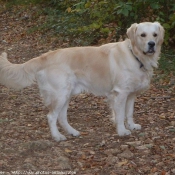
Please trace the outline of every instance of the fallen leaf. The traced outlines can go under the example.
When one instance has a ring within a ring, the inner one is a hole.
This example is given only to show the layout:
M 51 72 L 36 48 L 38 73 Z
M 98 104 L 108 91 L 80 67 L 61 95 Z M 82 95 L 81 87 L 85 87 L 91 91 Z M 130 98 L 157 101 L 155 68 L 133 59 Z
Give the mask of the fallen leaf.
M 128 160 L 124 160 L 124 161 L 119 162 L 118 161 L 117 166 L 120 167 L 127 164 L 128 162 Z
M 161 173 L 161 175 L 166 175 L 166 171 L 163 170 Z
M 90 133 L 86 132 L 81 132 L 81 135 L 88 135 Z
M 93 151 L 89 151 L 90 154 L 93 155 L 96 153 Z
M 71 153 L 72 151 L 66 148 L 65 149 L 66 154 L 67 153 Z

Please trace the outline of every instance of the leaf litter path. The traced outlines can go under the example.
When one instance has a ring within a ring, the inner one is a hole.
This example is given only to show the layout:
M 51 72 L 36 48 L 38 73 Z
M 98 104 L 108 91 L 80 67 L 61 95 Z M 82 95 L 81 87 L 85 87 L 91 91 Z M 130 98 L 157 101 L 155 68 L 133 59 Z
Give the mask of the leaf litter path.
M 41 99 L 36 85 L 27 88 L 22 91 L 18 92 L 10 90 L 3 86 L 1 86 L 0 96 L 1 100 L 0 113 L 0 170 L 6 173 L 17 170 L 23 170 L 33 172 L 41 171 L 51 173 L 55 171 L 75 173 L 79 175 L 137 175 L 147 174 L 154 175 L 162 175 L 175 174 L 175 112 L 174 108 L 175 100 L 175 90 L 173 84 L 167 88 L 161 88 L 163 83 L 161 84 L 154 82 L 148 91 L 138 97 L 136 101 L 134 117 L 137 122 L 142 125 L 142 130 L 133 132 L 131 136 L 123 137 L 119 137 L 116 133 L 115 128 L 109 119 L 110 117 L 110 109 L 103 97 L 96 97 L 90 94 L 82 94 L 72 98 L 68 112 L 68 118 L 73 127 L 81 132 L 81 136 L 77 138 L 67 135 L 60 127 L 60 131 L 67 136 L 67 141 L 55 142 L 51 137 L 48 126 L 46 117 L 48 110 L 44 106 Z M 12 10 L 10 11 L 5 11 L 1 13 L 0 20 L 1 26 L 0 30 L 1 34 L 0 47 L 0 52 L 4 51 L 8 52 L 9 60 L 14 63 L 22 63 L 51 49 L 55 49 L 62 46 L 56 47 L 52 39 L 39 33 L 27 34 L 28 27 L 36 25 L 30 18 L 30 14 L 26 9 L 26 12 L 16 13 Z M 24 18 L 27 12 L 29 15 L 29 19 Z M 33 11 L 33 14 L 36 9 L 32 7 Z

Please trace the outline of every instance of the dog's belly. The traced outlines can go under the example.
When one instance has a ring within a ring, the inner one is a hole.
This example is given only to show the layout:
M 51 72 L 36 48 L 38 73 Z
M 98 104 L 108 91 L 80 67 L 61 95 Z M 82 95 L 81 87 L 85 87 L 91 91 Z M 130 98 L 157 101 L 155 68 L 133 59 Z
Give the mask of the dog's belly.
M 74 86 L 73 91 L 72 89 L 72 94 L 75 95 L 79 94 L 83 92 L 86 92 L 91 93 L 97 96 L 107 96 L 109 94 L 112 89 L 111 85 L 106 83 L 105 85 L 102 81 L 101 83 L 86 81 L 78 81 Z
M 72 93 L 75 95 L 80 93 L 83 92 L 87 92 L 92 93 L 95 95 L 100 96 L 104 96 L 108 95 L 112 88 L 112 81 L 109 73 L 107 72 L 99 73 L 99 71 L 81 71 L 77 70 L 79 71 L 74 71 L 72 74 L 75 76 L 72 76 L 74 80 L 74 84 Z

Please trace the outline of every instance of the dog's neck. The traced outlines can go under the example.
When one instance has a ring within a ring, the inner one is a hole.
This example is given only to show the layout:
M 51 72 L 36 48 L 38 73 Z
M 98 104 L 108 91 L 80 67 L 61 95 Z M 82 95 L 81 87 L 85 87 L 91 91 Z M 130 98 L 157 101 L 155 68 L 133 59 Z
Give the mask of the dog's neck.
M 160 53 L 160 48 L 158 48 L 159 50 L 156 51 L 153 56 L 146 55 L 140 51 L 138 49 L 135 45 L 132 44 L 130 40 L 129 41 L 129 46 L 128 46 L 131 51 L 133 55 L 140 64 L 140 68 L 144 71 L 151 71 L 152 73 L 153 69 L 153 68 L 157 68 L 158 66 L 159 53 Z
M 145 69 L 144 64 L 140 61 L 138 57 L 134 54 L 131 47 L 129 45 L 129 48 L 134 57 L 138 62 L 140 65 L 140 69 L 146 70 Z

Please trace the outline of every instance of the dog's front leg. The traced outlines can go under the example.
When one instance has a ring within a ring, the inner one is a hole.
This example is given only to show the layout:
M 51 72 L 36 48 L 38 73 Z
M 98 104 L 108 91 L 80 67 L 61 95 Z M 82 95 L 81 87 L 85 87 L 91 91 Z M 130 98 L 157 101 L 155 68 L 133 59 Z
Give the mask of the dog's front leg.
M 135 94 L 130 94 L 127 99 L 126 105 L 126 109 L 127 123 L 129 129 L 132 130 L 139 130 L 141 129 L 141 125 L 137 124 L 135 124 L 133 118 L 134 106 L 135 98 Z
M 122 136 L 131 134 L 131 132 L 125 128 L 124 122 L 125 120 L 125 110 L 127 99 L 128 94 L 124 92 L 112 92 L 110 96 L 110 100 L 112 104 L 112 109 L 114 112 L 113 114 L 115 115 L 115 119 L 117 126 L 117 131 L 119 136 Z

